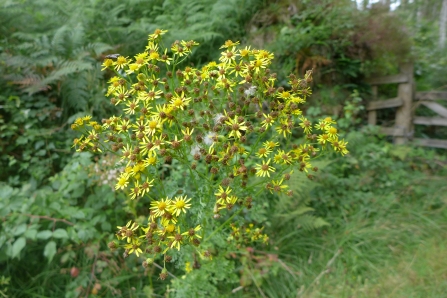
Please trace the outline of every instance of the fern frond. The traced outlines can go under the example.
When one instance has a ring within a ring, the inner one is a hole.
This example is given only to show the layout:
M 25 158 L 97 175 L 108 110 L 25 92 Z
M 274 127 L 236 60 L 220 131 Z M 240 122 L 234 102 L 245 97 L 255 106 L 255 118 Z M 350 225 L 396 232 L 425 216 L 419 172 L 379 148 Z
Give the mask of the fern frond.
M 70 29 L 69 36 L 70 44 L 73 49 L 75 49 L 83 46 L 86 40 L 85 39 L 85 32 L 84 27 L 82 24 L 78 23 L 71 31 Z
M 92 69 L 93 67 L 91 63 L 79 61 L 66 61 L 55 67 L 57 68 L 53 71 L 41 81 L 25 89 L 29 94 L 33 94 L 47 88 L 47 86 L 51 84 L 56 82 L 66 76 L 80 71 Z
M 299 229 L 300 228 L 301 228 L 306 231 L 311 231 L 325 226 L 329 226 L 330 224 L 321 218 L 320 217 L 316 217 L 312 215 L 304 214 L 296 219 L 295 223 Z
M 64 25 L 57 29 L 52 38 L 51 43 L 50 43 L 53 50 L 58 53 L 63 53 L 65 48 L 66 38 L 66 34 L 68 30 L 69 29 L 67 25 Z
M 86 49 L 85 50 L 92 53 L 93 52 L 96 57 L 100 55 L 109 50 L 113 49 L 113 47 L 105 43 L 97 42 L 93 42 L 95 43 L 90 43 L 82 49 Z
M 314 211 L 314 208 L 308 206 L 310 199 L 310 192 L 319 184 L 315 183 L 310 183 L 307 177 L 299 172 L 297 172 L 292 174 L 287 184 L 289 185 L 289 189 L 293 191 L 294 196 L 290 197 L 285 195 L 280 196 L 275 213 L 274 217 L 279 219 L 276 224 L 280 227 L 284 226 L 286 224 L 302 228 L 307 231 L 320 228 L 329 225 L 324 219 L 315 216 L 310 213 Z M 324 167 L 327 162 L 323 161 L 318 163 L 318 167 Z

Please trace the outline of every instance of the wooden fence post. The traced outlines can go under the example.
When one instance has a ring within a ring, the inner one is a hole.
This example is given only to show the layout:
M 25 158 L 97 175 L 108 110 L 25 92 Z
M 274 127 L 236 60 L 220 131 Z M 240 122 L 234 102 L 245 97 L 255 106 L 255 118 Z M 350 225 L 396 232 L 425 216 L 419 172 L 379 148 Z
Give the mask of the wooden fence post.
M 412 136 L 413 129 L 412 118 L 413 120 L 412 110 L 414 91 L 413 64 L 412 63 L 402 64 L 400 68 L 400 73 L 404 74 L 408 79 L 408 81 L 404 83 L 400 83 L 398 87 L 398 96 L 403 102 L 402 106 L 397 109 L 395 121 L 395 127 L 403 130 L 404 134 L 403 136 L 396 136 L 394 140 L 395 144 L 403 144 L 407 142 L 408 138 Z
M 371 125 L 376 125 L 377 123 L 377 114 L 376 110 L 369 110 L 368 113 L 368 124 Z M 375 101 L 377 100 L 378 90 L 378 85 L 373 85 L 372 87 L 372 91 L 373 101 Z

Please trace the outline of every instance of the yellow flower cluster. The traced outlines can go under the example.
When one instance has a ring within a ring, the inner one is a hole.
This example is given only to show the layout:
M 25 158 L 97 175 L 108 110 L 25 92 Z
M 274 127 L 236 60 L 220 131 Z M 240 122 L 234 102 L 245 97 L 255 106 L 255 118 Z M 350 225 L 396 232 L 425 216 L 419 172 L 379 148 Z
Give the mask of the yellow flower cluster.
M 73 142 L 78 151 L 110 152 L 118 155 L 124 169 L 117 179 L 115 190 L 125 190 L 132 201 L 151 197 L 149 221 L 145 228 L 130 222 L 125 227 L 118 227 L 118 240 L 126 240 L 126 252 L 140 254 L 144 251 L 157 254 L 173 248 L 180 249 L 187 238 L 191 244 L 198 245 L 201 226 L 191 218 L 178 219 L 189 208 L 199 210 L 201 214 L 209 214 L 218 219 L 223 210 L 251 208 L 254 195 L 259 189 L 277 193 L 282 192 L 292 195 L 285 183 L 294 169 L 308 174 L 309 170 L 318 170 L 310 164 L 312 159 L 332 149 L 342 155 L 347 154 L 346 142 L 339 137 L 335 121 L 330 118 L 321 119 L 317 124 L 313 124 L 304 116 L 300 107 L 311 93 L 309 84 L 312 80 L 312 71 L 307 72 L 304 78 L 299 78 L 292 74 L 288 77 L 288 88 L 276 87 L 276 75 L 268 68 L 275 56 L 268 51 L 239 46 L 239 42 L 228 41 L 223 45 L 219 61 L 211 62 L 200 68 L 188 67 L 181 68 L 182 63 L 198 44 L 194 41 L 176 41 L 168 48 L 163 48 L 161 41 L 166 30 L 156 30 L 149 38 L 145 51 L 131 58 L 112 54 L 103 62 L 103 70 L 115 74 L 110 78 L 107 92 L 112 104 L 120 108 L 124 114 L 103 119 L 101 125 L 88 116 L 77 119 L 71 128 L 84 132 L 82 136 Z M 180 187 L 193 197 L 181 196 L 170 198 L 164 186 L 174 168 L 179 165 L 186 173 L 188 183 Z M 257 232 L 249 238 L 266 240 L 266 236 Z M 209 211 L 200 210 L 209 207 Z M 140 249 L 144 242 L 145 248 Z
M 187 203 L 191 200 L 184 196 L 179 196 L 172 199 L 166 198 L 151 203 L 149 220 L 146 227 L 140 227 L 137 223 L 130 221 L 124 226 L 118 226 L 118 231 L 116 234 L 118 240 L 125 240 L 128 242 L 123 246 L 126 250 L 125 254 L 128 255 L 134 253 L 138 256 L 143 253 L 141 247 L 144 243 L 149 245 L 153 250 L 149 252 L 146 246 L 145 252 L 156 255 L 160 253 L 166 254 L 168 250 L 175 249 L 180 250 L 181 245 L 188 242 L 195 246 L 199 246 L 201 237 L 198 233 L 201 229 L 200 225 L 188 229 L 182 233 L 178 221 L 181 214 L 186 214 L 186 210 L 192 206 Z M 144 234 L 138 233 L 139 227 Z
M 265 234 L 263 234 L 263 228 L 255 228 L 251 222 L 248 226 L 244 227 L 245 226 L 239 227 L 235 224 L 231 224 L 231 233 L 228 238 L 228 241 L 234 241 L 240 245 L 243 244 L 248 244 L 254 242 L 260 241 L 264 243 L 268 243 L 269 237 Z

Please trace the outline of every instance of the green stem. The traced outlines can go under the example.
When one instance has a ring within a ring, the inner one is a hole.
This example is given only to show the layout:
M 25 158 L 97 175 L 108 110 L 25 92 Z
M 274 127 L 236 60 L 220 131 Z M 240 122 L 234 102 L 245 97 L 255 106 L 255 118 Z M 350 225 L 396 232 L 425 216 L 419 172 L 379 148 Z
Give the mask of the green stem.
M 210 234 L 204 241 L 205 242 L 210 239 L 217 233 L 221 231 L 235 216 L 242 212 L 243 208 L 241 208 L 231 216 L 221 225 Z

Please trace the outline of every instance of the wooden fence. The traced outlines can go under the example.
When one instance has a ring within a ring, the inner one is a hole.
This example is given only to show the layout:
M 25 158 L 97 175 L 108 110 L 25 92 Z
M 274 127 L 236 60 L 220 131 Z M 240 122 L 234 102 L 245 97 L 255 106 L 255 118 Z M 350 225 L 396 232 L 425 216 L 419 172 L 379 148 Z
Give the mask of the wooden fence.
M 447 149 L 447 140 L 435 139 L 431 139 L 413 138 L 414 129 L 414 125 L 424 125 L 447 126 L 447 108 L 435 101 L 440 100 L 447 100 L 447 92 L 436 91 L 420 92 L 415 92 L 415 86 L 413 74 L 413 64 L 406 64 L 400 66 L 400 74 L 389 76 L 371 79 L 367 81 L 372 85 L 373 100 L 367 105 L 368 117 L 368 123 L 372 125 L 377 125 L 377 110 L 389 108 L 397 108 L 395 119 L 395 125 L 392 127 L 381 127 L 381 133 L 394 137 L 395 144 L 402 144 L 410 142 L 416 145 Z M 385 84 L 393 84 L 398 83 L 398 97 L 385 100 L 377 100 L 378 96 L 378 85 Z M 414 117 L 415 111 L 419 105 L 423 105 L 436 113 L 438 117 Z

